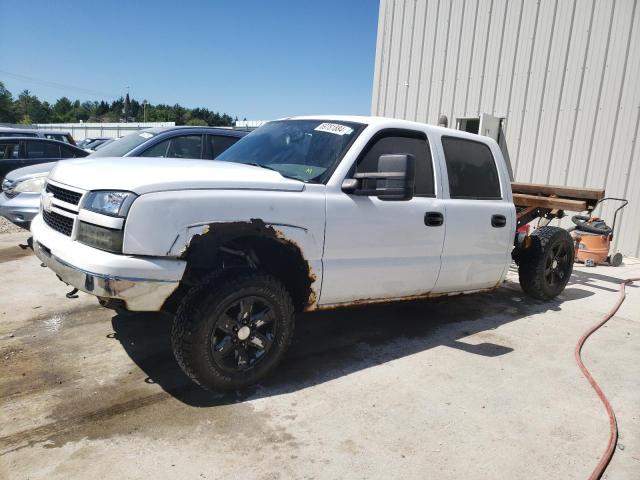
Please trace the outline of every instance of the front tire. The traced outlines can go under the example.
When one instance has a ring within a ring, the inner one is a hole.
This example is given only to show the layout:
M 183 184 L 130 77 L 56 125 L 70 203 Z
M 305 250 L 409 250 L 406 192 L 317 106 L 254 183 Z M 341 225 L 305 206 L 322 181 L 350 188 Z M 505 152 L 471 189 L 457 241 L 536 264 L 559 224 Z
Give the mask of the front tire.
M 294 309 L 290 295 L 282 283 L 266 273 L 252 271 L 227 275 L 214 275 L 210 281 L 191 290 L 183 300 L 175 316 L 172 328 L 172 345 L 175 357 L 182 370 L 197 384 L 208 390 L 231 390 L 243 388 L 258 382 L 275 369 L 290 345 L 294 328 Z
M 574 257 L 574 241 L 567 231 L 558 227 L 545 226 L 537 229 L 531 235 L 531 245 L 519 254 L 519 281 L 524 292 L 537 299 L 546 300 L 552 299 L 562 292 L 566 286 L 572 273 Z

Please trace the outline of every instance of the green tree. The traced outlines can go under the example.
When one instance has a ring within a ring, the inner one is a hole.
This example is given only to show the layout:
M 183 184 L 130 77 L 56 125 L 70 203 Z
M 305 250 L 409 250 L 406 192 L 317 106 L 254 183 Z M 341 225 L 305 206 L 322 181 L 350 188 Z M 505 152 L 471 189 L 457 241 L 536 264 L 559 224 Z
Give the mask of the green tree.
M 53 106 L 53 121 L 57 123 L 71 122 L 75 120 L 72 112 L 73 106 L 71 100 L 66 97 L 60 97 Z
M 20 94 L 14 104 L 14 109 L 18 117 L 22 119 L 28 117 L 35 123 L 45 123 L 51 121 L 51 111 L 48 103 L 43 104 L 36 95 L 32 95 L 30 91 L 25 89 Z
M 0 81 L 0 122 L 14 123 L 18 121 L 24 122 L 43 123 L 57 122 L 62 123 L 84 121 L 107 122 L 117 122 L 124 118 L 124 96 L 112 102 L 103 101 L 83 102 L 65 97 L 61 97 L 52 105 L 45 101 L 41 101 L 28 90 L 23 90 L 15 100 L 10 91 Z M 233 125 L 233 119 L 230 115 L 199 107 L 191 109 L 184 107 L 177 103 L 173 105 L 161 104 L 154 105 L 147 102 L 146 109 L 146 121 L 166 122 L 173 121 L 178 125 L 194 125 L 229 126 Z M 144 114 L 142 104 L 134 99 L 130 99 L 130 117 L 138 121 L 143 121 Z
M 0 122 L 13 123 L 17 120 L 17 118 L 14 110 L 13 97 L 11 93 L 5 86 L 3 82 L 0 82 Z
M 198 118 L 190 118 L 186 123 L 186 125 L 193 126 L 207 126 L 208 124 L 205 120 Z

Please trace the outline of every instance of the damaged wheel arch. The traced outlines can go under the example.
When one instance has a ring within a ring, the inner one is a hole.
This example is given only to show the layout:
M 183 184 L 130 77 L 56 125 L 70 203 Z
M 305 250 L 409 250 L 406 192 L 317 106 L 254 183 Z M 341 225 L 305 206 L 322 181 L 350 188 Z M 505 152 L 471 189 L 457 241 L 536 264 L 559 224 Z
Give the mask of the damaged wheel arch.
M 198 226 L 198 233 L 194 233 L 180 254 L 180 259 L 186 260 L 187 264 L 180 286 L 165 303 L 165 310 L 173 311 L 182 298 L 191 287 L 201 284 L 213 272 L 230 269 L 256 269 L 264 271 L 279 279 L 289 290 L 297 311 L 316 310 L 320 283 L 311 263 L 305 255 L 302 244 L 309 242 L 306 229 L 290 225 L 267 224 L 261 219 L 251 219 L 250 221 L 216 222 Z

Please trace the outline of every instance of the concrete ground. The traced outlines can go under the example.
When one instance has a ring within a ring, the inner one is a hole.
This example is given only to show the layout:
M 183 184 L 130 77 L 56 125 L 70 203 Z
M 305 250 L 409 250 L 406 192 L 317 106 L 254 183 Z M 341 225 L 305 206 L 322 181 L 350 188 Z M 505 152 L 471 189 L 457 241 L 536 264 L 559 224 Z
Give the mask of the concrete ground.
M 27 251 L 16 246 L 26 234 L 0 234 L 0 478 L 17 479 L 117 478 L 352 479 L 500 478 L 585 479 L 596 464 L 608 440 L 608 421 L 601 404 L 574 362 L 573 351 L 577 338 L 609 309 L 616 299 L 619 279 L 640 275 L 640 262 L 628 260 L 623 267 L 576 268 L 570 285 L 555 302 L 532 301 L 520 291 L 515 273 L 497 292 L 440 301 L 417 302 L 304 315 L 299 318 L 294 346 L 276 374 L 261 386 L 239 395 L 208 394 L 191 385 L 173 360 L 168 339 L 170 319 L 156 314 L 119 315 L 99 307 L 91 296 L 65 299 L 66 288 Z M 640 479 L 640 290 L 633 285 L 619 314 L 589 340 L 583 356 L 611 400 L 619 419 L 620 439 L 606 479 Z

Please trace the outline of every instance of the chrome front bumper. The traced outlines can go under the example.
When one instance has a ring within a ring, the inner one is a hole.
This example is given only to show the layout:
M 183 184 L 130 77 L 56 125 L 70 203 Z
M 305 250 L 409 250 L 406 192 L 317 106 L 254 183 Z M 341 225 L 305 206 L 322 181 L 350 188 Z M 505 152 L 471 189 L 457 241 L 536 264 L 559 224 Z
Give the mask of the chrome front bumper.
M 179 281 L 159 280 L 154 280 L 135 278 L 118 277 L 85 271 L 70 264 L 53 255 L 49 249 L 36 240 L 33 244 L 34 251 L 38 258 L 48 267 L 55 272 L 62 281 L 73 287 L 102 299 L 115 299 L 122 300 L 125 304 L 127 309 L 133 311 L 158 311 L 178 285 Z

